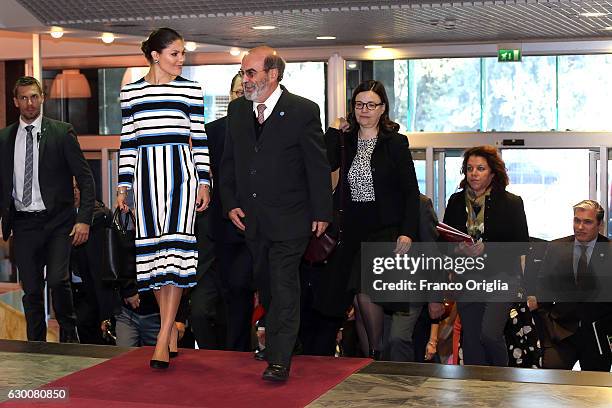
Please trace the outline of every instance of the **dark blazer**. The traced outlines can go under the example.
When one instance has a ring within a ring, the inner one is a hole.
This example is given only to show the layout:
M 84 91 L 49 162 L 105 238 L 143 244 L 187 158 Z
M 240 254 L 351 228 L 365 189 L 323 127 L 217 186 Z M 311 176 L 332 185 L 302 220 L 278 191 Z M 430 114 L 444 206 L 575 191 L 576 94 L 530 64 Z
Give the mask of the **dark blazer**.
M 529 236 L 527 222 L 522 199 L 518 196 L 506 191 L 492 191 L 485 201 L 484 228 L 483 241 L 487 242 L 529 242 Z M 448 201 L 444 216 L 443 222 L 467 234 L 467 212 L 465 200 L 465 190 L 462 190 L 450 196 Z
M 226 243 L 239 243 L 244 242 L 244 234 L 237 229 L 224 213 L 221 202 L 220 179 L 219 175 L 224 147 L 227 117 L 222 117 L 205 125 L 208 141 L 210 161 L 210 165 L 213 181 L 210 206 L 209 207 L 209 235 L 214 241 Z
M 43 117 L 41 135 L 39 143 L 39 183 L 43 201 L 48 212 L 52 216 L 73 207 L 74 201 L 72 177 L 76 178 L 81 194 L 81 205 L 75 222 L 91 224 L 95 198 L 94 182 L 91 170 L 82 152 L 72 125 L 62 122 Z M 4 239 L 7 240 L 12 229 L 12 222 L 15 209 L 12 195 L 13 187 L 14 153 L 16 135 L 19 127 L 19 121 L 0 131 L 0 214 Z
M 414 165 L 410 151 L 407 137 L 396 132 L 389 133 L 381 131 L 371 157 L 371 165 L 374 188 L 376 196 L 375 204 L 382 226 L 398 225 L 400 235 L 406 235 L 416 241 L 418 237 L 419 211 L 419 192 Z M 325 135 L 328 158 L 333 172 L 340 167 L 340 151 L 339 138 L 341 131 L 329 127 Z M 350 167 L 357 153 L 357 130 L 345 134 L 347 171 Z M 344 178 L 346 185 L 346 200 L 350 200 L 350 193 L 345 173 Z M 339 194 L 335 194 L 334 198 L 336 207 L 339 203 Z
M 220 173 L 221 194 L 224 214 L 235 208 L 242 208 L 245 213 L 246 237 L 253 240 L 258 232 L 270 240 L 279 241 L 297 239 L 311 235 L 311 221 L 332 221 L 332 209 L 330 169 L 326 156 L 318 106 L 314 102 L 290 93 L 283 87 L 282 95 L 265 123 L 261 136 L 257 140 L 254 124 L 253 103 L 242 97 L 231 102 L 228 107 L 228 120 L 225 144 Z
M 609 277 L 612 273 L 609 269 L 610 258 L 611 254 L 609 245 L 604 244 L 609 242 L 608 238 L 599 233 L 588 267 L 588 274 L 586 286 L 579 287 L 575 282 L 573 260 L 573 244 L 576 236 L 572 235 L 552 241 L 554 243 L 566 243 L 566 245 L 548 248 L 556 254 L 546 254 L 546 261 L 553 261 L 560 266 L 550 269 L 555 271 L 554 276 L 543 276 L 540 284 L 544 285 L 553 292 L 552 297 L 556 293 L 565 301 L 549 302 L 540 302 L 538 313 L 552 341 L 559 341 L 575 333 L 578 329 L 580 322 L 584 325 L 604 318 L 612 316 L 612 302 L 569 302 L 571 295 L 575 298 L 585 296 L 598 295 L 592 291 L 600 290 L 609 291 Z

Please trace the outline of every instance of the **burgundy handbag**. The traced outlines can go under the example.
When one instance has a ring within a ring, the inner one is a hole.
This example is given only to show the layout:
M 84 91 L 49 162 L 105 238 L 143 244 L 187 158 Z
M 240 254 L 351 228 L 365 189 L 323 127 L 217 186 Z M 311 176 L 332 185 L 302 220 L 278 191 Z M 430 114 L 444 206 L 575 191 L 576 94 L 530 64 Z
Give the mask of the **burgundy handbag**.
M 325 232 L 318 237 L 313 234 L 306 249 L 303 257 L 305 261 L 313 264 L 326 262 L 341 242 L 342 230 L 342 220 L 344 201 L 344 186 L 345 182 L 344 177 L 346 171 L 345 138 L 344 131 L 339 134 L 340 148 L 340 163 L 338 187 L 339 197 L 339 208 L 335 211 L 334 222 L 327 228 Z

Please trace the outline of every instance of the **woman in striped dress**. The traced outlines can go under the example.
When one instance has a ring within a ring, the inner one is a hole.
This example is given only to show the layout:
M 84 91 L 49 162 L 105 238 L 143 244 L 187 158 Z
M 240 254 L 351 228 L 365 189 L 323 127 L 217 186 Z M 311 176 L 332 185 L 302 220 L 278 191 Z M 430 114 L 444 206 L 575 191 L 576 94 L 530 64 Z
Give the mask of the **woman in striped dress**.
M 154 353 L 150 363 L 151 368 L 168 368 L 170 356 L 177 354 L 177 332 L 174 321 L 183 289 L 196 285 L 197 247 L 194 232 L 195 212 L 205 210 L 209 202 L 209 158 L 204 123 L 203 93 L 201 86 L 180 76 L 185 57 L 183 37 L 171 28 L 161 28 L 152 32 L 142 44 L 142 50 L 150 65 L 150 70 L 144 78 L 123 87 L 121 91 L 122 129 L 119 165 L 119 180 L 117 192 L 117 205 L 126 213 L 129 209 L 126 203 L 127 190 L 133 188 L 136 219 L 136 245 L 137 279 L 139 291 L 153 290 L 160 308 L 161 324 Z

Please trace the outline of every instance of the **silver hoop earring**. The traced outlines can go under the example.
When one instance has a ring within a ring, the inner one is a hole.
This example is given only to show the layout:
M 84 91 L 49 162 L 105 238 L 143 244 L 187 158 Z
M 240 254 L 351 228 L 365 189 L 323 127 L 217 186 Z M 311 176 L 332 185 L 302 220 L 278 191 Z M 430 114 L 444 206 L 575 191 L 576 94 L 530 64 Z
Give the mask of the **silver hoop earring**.
M 155 64 L 159 63 L 159 60 L 154 60 L 154 63 L 157 63 Z

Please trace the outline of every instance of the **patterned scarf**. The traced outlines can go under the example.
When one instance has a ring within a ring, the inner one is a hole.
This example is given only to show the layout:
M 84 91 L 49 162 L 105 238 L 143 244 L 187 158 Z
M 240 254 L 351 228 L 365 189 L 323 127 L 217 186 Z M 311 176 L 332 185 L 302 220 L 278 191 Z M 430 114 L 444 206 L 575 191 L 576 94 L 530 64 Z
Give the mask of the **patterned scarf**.
M 484 224 L 485 202 L 486 198 L 490 195 L 491 187 L 487 188 L 483 194 L 477 197 L 473 190 L 467 185 L 465 197 L 467 214 L 466 228 L 467 226 L 467 233 L 476 241 L 480 241 L 483 233 L 484 233 Z

